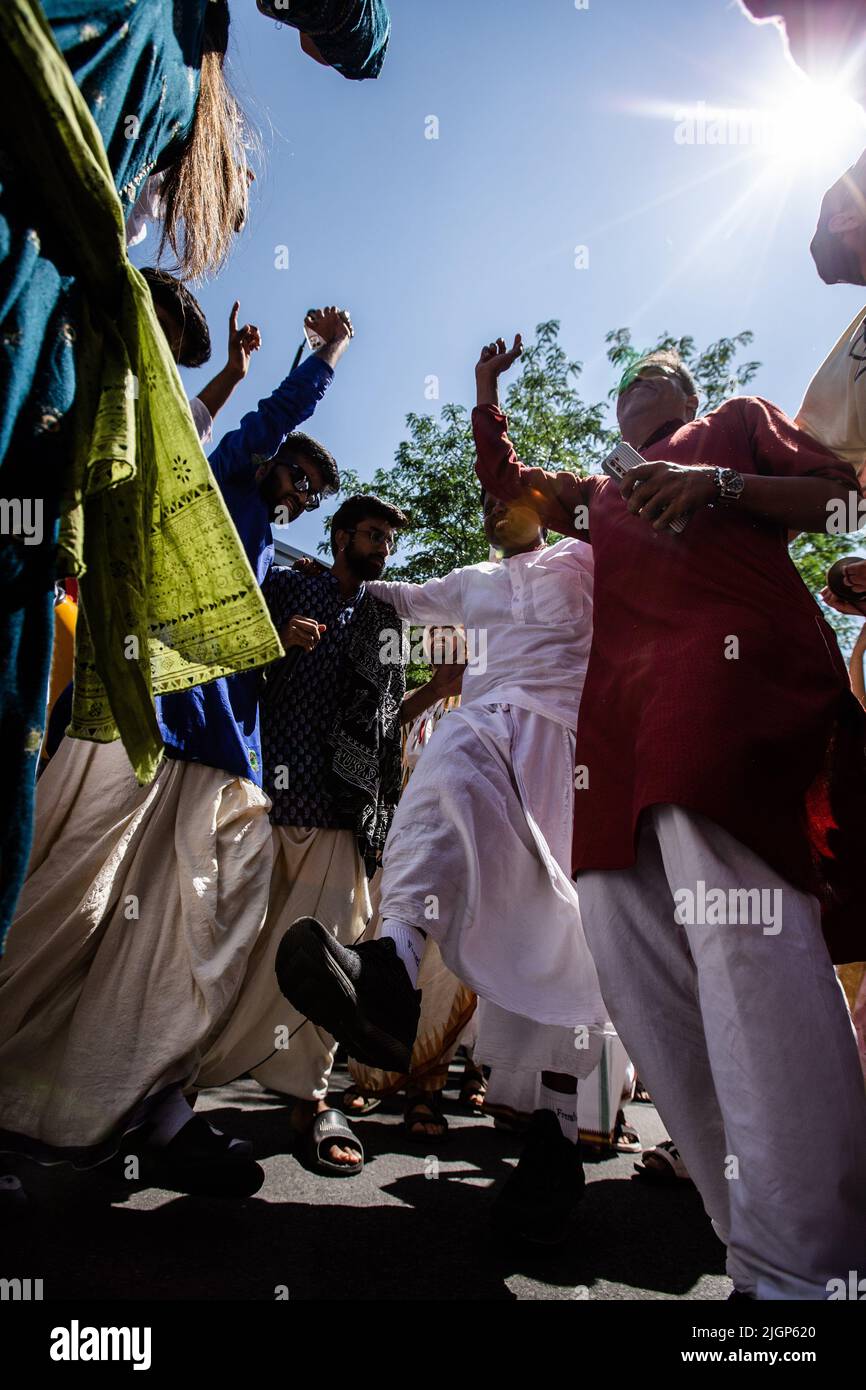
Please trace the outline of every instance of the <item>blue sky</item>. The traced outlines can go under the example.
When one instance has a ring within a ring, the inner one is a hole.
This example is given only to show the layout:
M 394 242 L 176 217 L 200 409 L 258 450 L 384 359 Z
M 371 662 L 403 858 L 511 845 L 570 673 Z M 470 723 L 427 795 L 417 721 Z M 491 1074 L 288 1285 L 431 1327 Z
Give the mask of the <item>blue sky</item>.
M 392 0 L 392 42 L 382 75 L 376 82 L 350 83 L 301 55 L 295 32 L 264 19 L 251 0 L 233 0 L 231 53 L 233 85 L 262 134 L 266 155 L 247 227 L 221 276 L 200 292 L 215 343 L 213 367 L 223 362 L 224 326 L 233 297 L 265 338 L 248 378 L 218 422 L 217 438 L 284 376 L 300 341 L 302 314 L 312 305 L 336 302 L 350 307 L 358 334 L 310 428 L 342 462 L 367 475 L 392 462 L 408 411 L 435 413 L 448 400 L 472 403 L 474 362 L 481 342 L 559 317 L 565 349 L 584 363 L 583 392 L 588 400 L 604 399 L 611 382 L 603 341 L 607 329 L 630 325 L 637 344 L 651 343 L 662 330 L 693 334 L 700 345 L 748 327 L 756 332 L 751 355 L 764 363 L 752 389 L 794 413 L 812 371 L 866 299 L 866 291 L 820 283 L 807 252 L 822 192 L 866 144 L 866 124 L 856 108 L 840 108 L 825 139 L 806 138 L 782 115 L 778 147 L 676 142 L 685 107 L 779 108 L 801 115 L 816 98 L 785 62 L 781 42 L 769 26 L 753 27 L 730 0 L 591 0 L 585 10 L 566 0 Z M 321 521 L 311 516 L 291 526 L 287 539 L 310 550 L 321 537 Z M 275 269 L 275 247 L 289 247 L 289 270 Z M 425 383 L 438 376 L 440 401 L 425 399 Z M 186 374 L 192 392 L 207 380 L 207 370 Z M 429 116 L 439 119 L 439 139 L 424 138 Z M 576 246 L 588 248 L 588 267 L 575 268 Z M 147 242 L 134 257 L 146 263 Z

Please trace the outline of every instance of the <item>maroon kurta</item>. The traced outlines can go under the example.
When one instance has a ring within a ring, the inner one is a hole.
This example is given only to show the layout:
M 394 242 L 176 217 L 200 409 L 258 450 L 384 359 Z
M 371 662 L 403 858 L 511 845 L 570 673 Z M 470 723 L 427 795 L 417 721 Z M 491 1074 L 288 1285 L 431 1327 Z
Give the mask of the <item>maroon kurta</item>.
M 575 507 L 587 507 L 595 562 L 593 643 L 580 711 L 575 762 L 587 770 L 588 785 L 575 794 L 574 870 L 615 869 L 634 864 L 637 822 L 644 807 L 671 803 L 705 815 L 730 832 L 796 887 L 821 896 L 838 957 L 862 959 L 866 924 L 856 923 L 853 942 L 848 911 L 855 895 L 864 911 L 851 856 L 856 836 L 866 836 L 866 771 L 863 717 L 833 633 L 789 558 L 785 528 L 738 509 L 736 503 L 697 511 L 682 534 L 658 531 L 628 511 L 616 485 L 607 478 L 525 468 L 514 455 L 502 413 L 486 405 L 473 412 L 479 478 L 492 494 L 508 501 L 532 488 L 549 525 L 576 535 Z M 853 470 L 799 430 L 775 406 L 758 398 L 736 398 L 687 426 L 673 422 L 657 432 L 641 451 L 646 460 L 735 468 L 741 472 L 793 477 L 819 476 L 857 488 Z

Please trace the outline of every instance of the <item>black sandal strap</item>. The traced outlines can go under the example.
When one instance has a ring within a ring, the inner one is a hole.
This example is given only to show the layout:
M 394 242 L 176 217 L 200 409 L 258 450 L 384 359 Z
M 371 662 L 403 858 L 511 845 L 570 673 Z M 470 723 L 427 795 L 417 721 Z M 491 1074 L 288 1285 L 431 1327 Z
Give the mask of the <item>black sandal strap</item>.
M 415 1123 L 426 1124 L 436 1124 L 448 1129 L 448 1121 L 442 1108 L 441 1093 L 436 1091 L 420 1092 L 407 1098 L 404 1110 L 404 1124 L 408 1127 Z M 427 1115 L 422 1111 L 430 1111 Z

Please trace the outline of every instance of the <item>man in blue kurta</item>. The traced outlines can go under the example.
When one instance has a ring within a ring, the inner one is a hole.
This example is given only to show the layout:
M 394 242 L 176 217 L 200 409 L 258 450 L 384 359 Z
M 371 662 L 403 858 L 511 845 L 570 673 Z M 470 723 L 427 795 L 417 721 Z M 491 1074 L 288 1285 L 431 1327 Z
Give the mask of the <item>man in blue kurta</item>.
M 332 381 L 335 367 L 350 340 L 351 329 L 333 308 L 308 316 L 308 324 L 326 341 L 226 436 L 208 458 L 259 584 L 263 584 L 275 557 L 271 522 L 290 524 L 306 509 L 316 508 L 322 496 L 337 491 L 338 477 L 330 455 L 306 435 L 297 434 L 297 427 L 312 415 Z M 262 680 L 261 672 L 253 669 L 157 700 L 157 713 L 168 756 L 221 768 L 262 785 L 262 767 L 258 703 Z

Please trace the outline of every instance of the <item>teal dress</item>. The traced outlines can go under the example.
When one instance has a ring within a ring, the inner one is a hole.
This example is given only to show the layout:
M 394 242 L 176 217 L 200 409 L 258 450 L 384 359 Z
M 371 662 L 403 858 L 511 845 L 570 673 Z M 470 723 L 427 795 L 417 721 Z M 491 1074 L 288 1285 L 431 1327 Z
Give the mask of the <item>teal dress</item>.
M 53 627 L 54 560 L 59 510 L 69 450 L 69 419 L 75 393 L 75 344 L 77 333 L 75 270 L 51 211 L 51 189 L 43 186 L 24 149 L 5 147 L 0 119 L 0 497 L 4 504 L 0 542 L 0 921 L 0 942 L 12 917 L 30 851 L 36 766 L 45 716 Z M 148 175 L 174 161 L 190 128 L 197 102 L 206 15 L 214 16 L 214 0 L 43 0 L 42 9 L 100 130 L 126 215 Z M 224 0 L 216 4 L 227 18 Z

